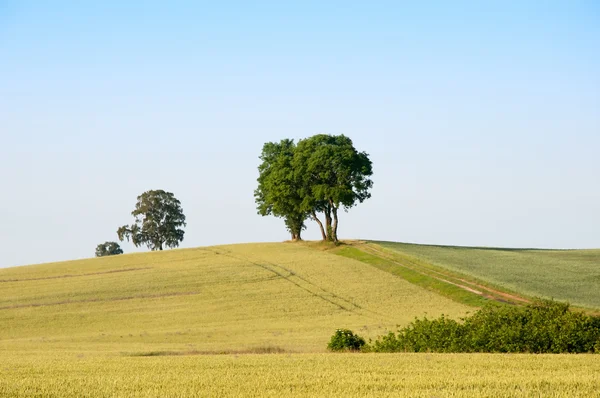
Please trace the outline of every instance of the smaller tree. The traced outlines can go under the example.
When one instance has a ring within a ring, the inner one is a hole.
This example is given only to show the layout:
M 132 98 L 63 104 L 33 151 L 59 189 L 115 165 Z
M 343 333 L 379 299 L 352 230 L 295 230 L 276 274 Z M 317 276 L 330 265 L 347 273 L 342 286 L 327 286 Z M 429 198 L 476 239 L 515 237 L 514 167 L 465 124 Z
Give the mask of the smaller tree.
M 167 192 L 163 190 L 151 190 L 141 194 L 137 199 L 136 207 L 131 213 L 135 219 L 134 224 L 121 226 L 117 232 L 120 241 L 132 239 L 131 240 L 135 246 L 145 245 L 151 250 L 162 250 L 165 246 L 171 248 L 178 247 L 184 236 L 184 231 L 182 227 L 186 226 L 185 218 L 181 206 L 180 201 L 174 197 L 173 193 Z
M 111 242 L 107 241 L 107 242 L 97 245 L 95 253 L 96 257 L 110 256 L 115 255 L 123 254 L 123 251 L 118 243 L 110 241 Z
M 301 233 L 305 228 L 306 212 L 299 209 L 303 199 L 299 196 L 297 179 L 294 174 L 292 164 L 294 153 L 296 147 L 293 140 L 285 139 L 277 143 L 269 142 L 264 144 L 260 158 L 262 162 L 259 166 L 258 186 L 254 194 L 258 212 L 261 216 L 273 215 L 284 219 L 286 227 L 291 234 L 292 241 L 301 240 Z

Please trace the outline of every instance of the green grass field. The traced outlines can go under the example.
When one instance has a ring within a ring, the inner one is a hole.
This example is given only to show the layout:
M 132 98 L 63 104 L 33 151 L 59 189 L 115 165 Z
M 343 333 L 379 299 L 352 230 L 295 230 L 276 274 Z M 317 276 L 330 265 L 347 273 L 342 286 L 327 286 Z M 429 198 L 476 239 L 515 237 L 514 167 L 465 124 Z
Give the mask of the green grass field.
M 600 250 L 545 250 L 523 249 L 481 248 L 446 246 L 422 245 L 388 242 L 374 242 L 384 248 L 422 260 L 432 265 L 469 275 L 481 280 L 512 291 L 535 297 L 553 298 L 557 300 L 567 301 L 576 306 L 598 309 L 600 305 Z
M 600 362 L 592 355 L 553 355 L 340 354 L 326 353 L 326 344 L 336 328 L 349 328 L 369 339 L 426 314 L 432 318 L 444 313 L 455 319 L 475 310 L 468 300 L 451 300 L 418 280 L 413 283 L 381 267 L 340 255 L 347 247 L 331 250 L 326 246 L 311 244 L 275 243 L 222 246 L 126 255 L 60 263 L 0 269 L 0 397 L 54 397 L 113 396 L 117 397 L 212 396 L 388 396 L 411 397 L 453 396 L 458 397 L 485 396 L 598 396 Z

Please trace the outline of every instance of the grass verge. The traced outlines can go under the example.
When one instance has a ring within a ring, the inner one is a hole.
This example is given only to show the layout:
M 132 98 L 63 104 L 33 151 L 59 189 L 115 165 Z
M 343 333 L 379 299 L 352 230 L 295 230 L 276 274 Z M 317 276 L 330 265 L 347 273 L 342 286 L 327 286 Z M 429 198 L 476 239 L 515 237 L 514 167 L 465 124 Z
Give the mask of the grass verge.
M 451 274 L 447 271 L 442 272 L 417 260 L 402 258 L 397 255 L 380 252 L 370 246 L 363 244 L 343 245 L 333 251 L 338 255 L 357 260 L 398 276 L 414 284 L 466 305 L 480 307 L 491 302 L 516 304 L 519 300 L 511 300 L 496 293 L 481 285 L 467 280 L 461 275 Z

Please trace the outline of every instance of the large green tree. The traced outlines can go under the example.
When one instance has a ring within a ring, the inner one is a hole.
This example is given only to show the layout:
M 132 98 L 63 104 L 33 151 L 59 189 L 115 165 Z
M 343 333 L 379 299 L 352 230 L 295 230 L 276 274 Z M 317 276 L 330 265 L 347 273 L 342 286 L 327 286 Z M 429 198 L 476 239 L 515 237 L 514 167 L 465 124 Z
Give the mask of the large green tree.
M 132 241 L 135 246 L 145 245 L 151 250 L 163 250 L 164 247 L 174 248 L 179 246 L 184 237 L 184 230 L 181 228 L 186 226 L 185 217 L 182 210 L 180 202 L 172 193 L 161 190 L 151 190 L 143 193 L 137 197 L 137 202 L 135 208 L 131 213 L 135 219 L 134 224 L 121 226 L 117 232 L 119 238 L 122 242 L 125 238 Z
M 106 242 L 98 245 L 95 252 L 96 257 L 100 257 L 107 256 L 123 254 L 123 251 L 118 243 L 111 241 Z
M 261 163 L 259 167 L 258 187 L 254 193 L 258 213 L 264 216 L 269 215 L 284 218 L 286 227 L 291 234 L 292 240 L 301 240 L 301 233 L 305 226 L 304 222 L 307 217 L 307 212 L 300 210 L 302 199 L 299 195 L 299 184 L 292 166 L 295 148 L 294 140 L 284 139 L 277 143 L 269 142 L 264 144 L 260 157 Z
M 262 162 L 259 168 L 258 189 L 254 192 L 259 214 L 263 215 L 273 215 L 284 218 L 288 229 L 292 235 L 292 239 L 299 239 L 307 217 L 313 219 L 319 226 L 323 240 L 338 241 L 337 233 L 339 222 L 339 209 L 347 210 L 369 198 L 372 185 L 372 164 L 366 152 L 358 152 L 349 138 L 343 135 L 330 135 L 320 134 L 299 141 L 297 145 L 291 140 L 285 139 L 277 143 L 270 142 L 265 144 L 260 158 Z M 318 213 L 324 214 L 324 224 L 319 217 Z
M 357 151 L 350 138 L 343 135 L 332 135 L 320 134 L 299 141 L 296 147 L 292 164 L 296 178 L 299 183 L 299 194 L 302 199 L 300 210 L 308 213 L 312 219 L 318 223 L 324 240 L 337 242 L 338 238 L 337 233 L 339 222 L 339 209 L 347 210 L 369 198 L 373 183 L 370 177 L 373 173 L 372 164 L 367 153 Z M 325 219 L 325 227 L 317 215 L 321 211 Z

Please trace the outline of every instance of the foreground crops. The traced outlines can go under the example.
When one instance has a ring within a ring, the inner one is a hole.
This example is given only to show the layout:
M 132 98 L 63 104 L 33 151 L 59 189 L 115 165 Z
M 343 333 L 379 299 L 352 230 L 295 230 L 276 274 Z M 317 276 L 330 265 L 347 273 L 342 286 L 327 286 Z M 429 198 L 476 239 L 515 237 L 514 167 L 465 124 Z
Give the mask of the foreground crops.
M 600 397 L 600 362 L 596 356 L 588 355 L 409 354 L 272 354 L 264 355 L 183 356 L 173 357 L 81 357 L 43 358 L 11 356 L 4 357 L 0 370 L 0 397 L 80 397 L 91 396 L 114 397 L 253 396 L 316 396 L 339 397 L 353 396 L 434 397 Z

